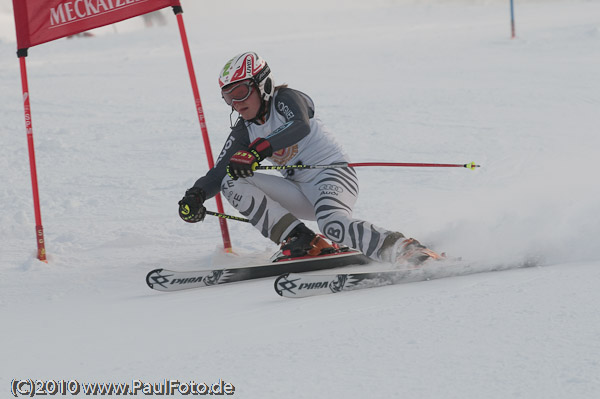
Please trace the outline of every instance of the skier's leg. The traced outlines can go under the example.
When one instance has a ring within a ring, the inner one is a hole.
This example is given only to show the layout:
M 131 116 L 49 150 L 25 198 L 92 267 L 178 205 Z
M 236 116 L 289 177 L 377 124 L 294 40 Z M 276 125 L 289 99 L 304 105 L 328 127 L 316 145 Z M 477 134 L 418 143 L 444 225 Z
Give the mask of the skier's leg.
M 278 176 L 258 173 L 249 178 L 233 180 L 226 176 L 222 182 L 221 189 L 223 195 L 227 201 L 243 215 L 249 218 L 251 223 L 266 237 L 277 243 L 281 243 L 300 222 L 299 218 L 314 220 L 314 211 L 313 206 L 300 190 L 296 183 Z
M 312 182 L 302 184 L 303 191 L 314 205 L 316 218 L 320 229 L 326 237 L 335 242 L 357 249 L 374 260 L 396 263 L 402 263 L 406 262 L 418 264 L 429 258 L 439 259 L 441 256 L 423 246 L 416 240 L 406 238 L 402 233 L 381 228 L 366 221 L 353 218 L 351 214 L 359 192 L 358 179 L 353 169 L 349 168 L 328 169 L 319 174 Z
M 312 181 L 308 183 L 301 183 L 303 191 L 313 204 L 316 218 L 319 228 L 324 235 L 335 243 L 342 244 L 359 250 L 374 260 L 383 261 L 389 261 L 385 248 L 392 245 L 399 239 L 405 237 L 400 233 L 391 231 L 363 220 L 356 219 L 352 217 L 354 205 L 358 197 L 359 189 L 358 179 L 355 172 L 352 168 L 342 168 L 338 169 L 327 169 L 322 172 Z

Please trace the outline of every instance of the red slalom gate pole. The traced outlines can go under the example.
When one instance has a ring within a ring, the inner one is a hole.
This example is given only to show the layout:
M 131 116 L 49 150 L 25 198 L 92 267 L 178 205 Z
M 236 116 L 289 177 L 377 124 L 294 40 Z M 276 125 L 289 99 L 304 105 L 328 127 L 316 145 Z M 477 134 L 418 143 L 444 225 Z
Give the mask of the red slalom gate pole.
M 37 175 L 37 171 L 35 157 L 32 122 L 28 87 L 28 83 L 25 57 L 27 56 L 27 49 L 19 50 L 18 54 L 20 62 L 24 110 L 25 122 L 29 154 L 31 178 L 33 195 L 36 229 L 37 253 L 37 258 L 41 261 L 47 263 L 45 244 L 41 215 Z
M 176 16 L 178 24 L 189 74 L 201 130 L 208 161 L 209 168 L 214 168 L 214 162 L 208 134 L 206 123 L 197 83 L 186 33 L 182 15 L 183 11 L 180 6 L 175 6 L 173 10 Z M 226 252 L 232 252 L 232 247 L 230 237 L 226 220 L 220 217 L 219 221 L 223 239 L 224 247 Z M 215 197 L 217 208 L 220 213 L 224 213 L 223 204 L 219 193 Z

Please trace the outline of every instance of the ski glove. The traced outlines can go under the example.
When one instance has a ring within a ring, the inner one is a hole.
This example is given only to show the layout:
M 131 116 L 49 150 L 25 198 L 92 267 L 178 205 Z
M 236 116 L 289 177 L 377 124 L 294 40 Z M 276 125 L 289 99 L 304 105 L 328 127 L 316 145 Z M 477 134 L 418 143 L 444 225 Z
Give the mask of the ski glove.
M 250 144 L 248 150 L 241 150 L 236 152 L 231 158 L 227 167 L 227 174 L 234 180 L 253 176 L 254 172 L 264 158 L 272 156 L 273 150 L 271 145 L 265 138 L 258 138 Z
M 202 205 L 205 199 L 205 195 L 202 189 L 198 187 L 192 187 L 186 191 L 185 195 L 179 202 L 179 215 L 185 222 L 194 223 L 202 221 L 206 214 L 206 208 Z

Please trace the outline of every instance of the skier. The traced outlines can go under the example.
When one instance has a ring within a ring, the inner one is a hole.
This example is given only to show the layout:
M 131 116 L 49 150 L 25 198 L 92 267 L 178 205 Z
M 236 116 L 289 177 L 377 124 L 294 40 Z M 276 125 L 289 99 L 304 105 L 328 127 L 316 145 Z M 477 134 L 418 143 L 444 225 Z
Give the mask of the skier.
M 353 207 L 358 197 L 359 187 L 357 176 L 353 168 L 282 170 L 282 176 L 254 173 L 255 167 L 267 159 L 276 165 L 348 163 L 349 158 L 318 117 L 312 100 L 306 94 L 283 85 L 275 86 L 272 74 L 266 62 L 254 52 L 245 52 L 230 59 L 220 73 L 219 82 L 223 99 L 239 116 L 213 168 L 204 176 L 198 179 L 179 202 L 179 215 L 184 221 L 192 223 L 203 221 L 206 211 L 203 202 L 221 192 L 231 205 L 247 218 L 264 236 L 281 245 L 281 253 L 286 257 L 314 256 L 334 251 L 332 245 L 305 225 L 300 219 L 316 221 L 321 232 L 332 242 L 357 249 L 372 259 L 397 264 L 408 262 L 417 265 L 430 258 L 441 258 L 438 254 L 398 232 L 391 231 L 352 217 Z

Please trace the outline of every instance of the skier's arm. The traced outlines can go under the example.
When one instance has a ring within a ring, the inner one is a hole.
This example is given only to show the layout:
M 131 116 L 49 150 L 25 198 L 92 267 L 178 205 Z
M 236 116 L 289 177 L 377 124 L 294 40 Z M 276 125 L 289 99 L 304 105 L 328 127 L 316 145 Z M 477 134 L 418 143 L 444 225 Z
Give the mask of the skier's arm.
M 248 131 L 244 123 L 241 119 L 233 128 L 223 148 L 218 157 L 214 167 L 209 170 L 207 174 L 196 181 L 193 187 L 197 187 L 203 190 L 206 199 L 214 197 L 220 190 L 221 183 L 227 172 L 226 169 L 230 158 L 239 150 L 248 148 L 249 142 Z
M 202 221 L 206 214 L 206 208 L 202 205 L 206 199 L 213 197 L 219 192 L 221 183 L 226 173 L 227 162 L 232 155 L 240 149 L 247 148 L 249 141 L 247 128 L 243 122 L 234 126 L 220 154 L 214 167 L 210 169 L 206 175 L 200 178 L 195 182 L 194 186 L 187 190 L 184 197 L 179 202 L 179 215 L 185 222 L 194 223 Z
M 310 120 L 314 115 L 314 106 L 308 97 L 297 91 L 287 88 L 279 89 L 278 95 L 274 99 L 276 112 L 283 116 L 286 122 L 271 133 L 266 139 L 269 142 L 273 152 L 283 149 L 295 144 L 310 133 Z

